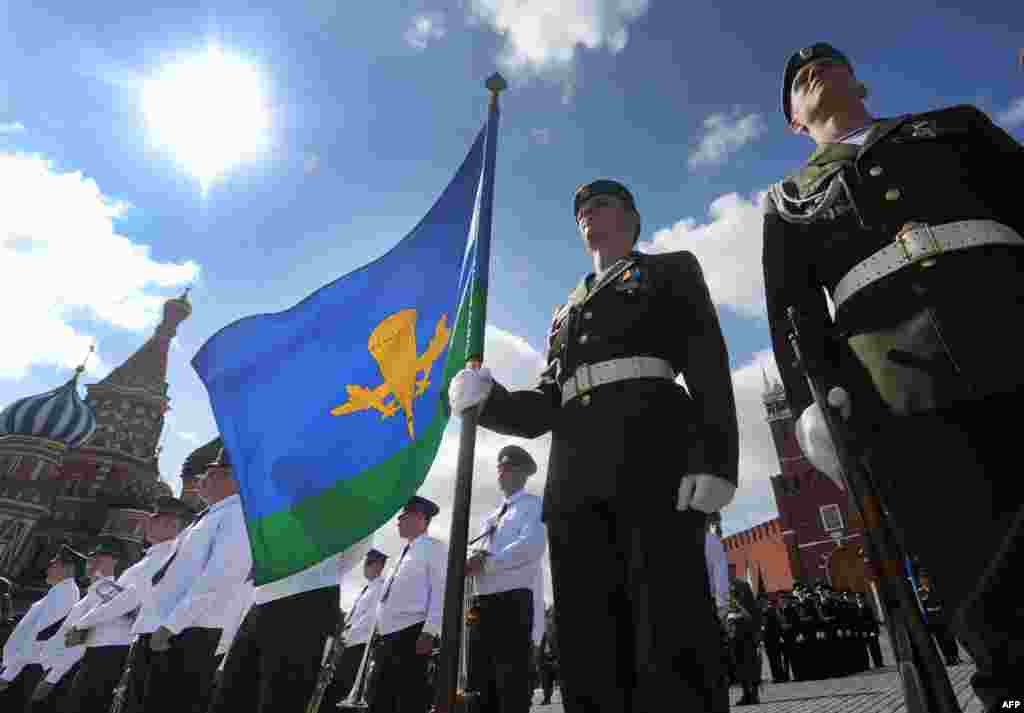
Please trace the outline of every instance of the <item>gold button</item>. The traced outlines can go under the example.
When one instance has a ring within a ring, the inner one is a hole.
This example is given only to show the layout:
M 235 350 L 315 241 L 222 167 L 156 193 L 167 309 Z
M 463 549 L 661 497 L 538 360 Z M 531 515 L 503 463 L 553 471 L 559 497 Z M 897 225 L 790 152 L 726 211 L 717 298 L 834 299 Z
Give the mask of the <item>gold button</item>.
M 900 190 L 893 188 L 886 191 L 884 198 L 889 201 L 894 201 L 899 199 L 901 195 Z
M 581 396 L 581 404 L 585 406 L 590 404 L 591 400 L 591 398 L 590 394 L 585 394 Z
M 874 166 L 869 169 L 869 174 L 874 177 L 880 176 L 883 172 L 882 166 Z
M 578 340 L 580 344 L 585 344 L 588 340 L 588 334 L 584 334 L 579 337 L 579 340 Z
M 594 314 L 590 311 L 586 311 L 583 315 L 584 319 L 588 320 L 592 318 Z

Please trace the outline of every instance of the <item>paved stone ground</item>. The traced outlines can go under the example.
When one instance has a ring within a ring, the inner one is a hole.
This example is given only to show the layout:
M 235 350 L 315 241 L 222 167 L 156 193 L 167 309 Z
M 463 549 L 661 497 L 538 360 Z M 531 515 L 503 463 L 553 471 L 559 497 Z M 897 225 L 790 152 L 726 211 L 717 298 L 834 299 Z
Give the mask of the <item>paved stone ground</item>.
M 734 708 L 745 713 L 905 713 L 906 709 L 899 677 L 894 665 L 894 658 L 888 641 L 883 637 L 883 657 L 888 666 L 856 675 L 826 680 L 779 684 L 773 684 L 766 664 L 761 693 L 761 705 Z M 975 668 L 965 653 L 961 652 L 965 664 L 947 668 L 953 688 L 959 701 L 963 713 L 983 713 L 982 707 L 969 685 L 969 679 Z M 559 698 L 559 693 L 557 688 L 551 704 L 546 706 L 535 704 L 532 710 L 541 713 L 565 713 Z M 740 689 L 733 687 L 731 694 L 733 705 L 741 697 Z M 542 696 L 539 690 L 533 700 L 539 702 Z

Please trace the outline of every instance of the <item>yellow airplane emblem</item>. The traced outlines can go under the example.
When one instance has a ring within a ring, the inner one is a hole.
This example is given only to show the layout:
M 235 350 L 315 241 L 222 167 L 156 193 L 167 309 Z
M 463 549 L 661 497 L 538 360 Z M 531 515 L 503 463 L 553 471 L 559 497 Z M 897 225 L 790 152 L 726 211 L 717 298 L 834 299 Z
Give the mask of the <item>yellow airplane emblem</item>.
M 417 313 L 415 309 L 405 309 L 389 316 L 380 322 L 368 338 L 368 349 L 377 363 L 384 380 L 379 386 L 372 388 L 351 384 L 346 386 L 349 400 L 329 411 L 333 417 L 373 409 L 382 414 L 382 420 L 395 414 L 400 408 L 404 411 L 410 438 L 414 440 L 413 407 L 414 399 L 426 392 L 430 385 L 429 375 L 434 363 L 445 349 L 449 341 L 450 331 L 447 325 L 447 314 L 442 314 L 425 352 L 418 357 L 416 353 L 416 325 Z M 383 401 L 389 396 L 393 397 L 387 404 Z M 420 372 L 424 373 L 422 379 L 416 378 Z

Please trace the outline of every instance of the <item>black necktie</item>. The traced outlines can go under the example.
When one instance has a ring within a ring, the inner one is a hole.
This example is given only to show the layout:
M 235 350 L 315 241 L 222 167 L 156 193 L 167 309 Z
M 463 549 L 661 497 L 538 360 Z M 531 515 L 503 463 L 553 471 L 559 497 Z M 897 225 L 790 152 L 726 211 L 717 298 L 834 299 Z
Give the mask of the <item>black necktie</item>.
M 154 575 L 151 580 L 151 584 L 155 586 L 163 579 L 168 569 L 178 554 L 177 549 L 175 551 L 159 570 Z
M 497 530 L 501 523 L 502 518 L 509 508 L 509 503 L 505 502 L 500 510 L 496 519 L 489 532 L 490 534 L 487 542 L 492 545 Z
M 387 601 L 391 587 L 403 560 L 409 550 L 411 543 L 406 545 L 402 552 L 402 553 L 394 571 L 390 577 L 384 593 L 381 600 L 382 603 Z
M 163 579 L 168 569 L 178 554 L 178 546 L 180 546 L 180 540 L 181 534 L 179 534 L 179 540 L 174 552 L 164 565 L 155 573 L 150 583 L 155 586 Z M 189 526 L 190 527 L 199 522 L 209 511 L 209 507 L 200 512 Z

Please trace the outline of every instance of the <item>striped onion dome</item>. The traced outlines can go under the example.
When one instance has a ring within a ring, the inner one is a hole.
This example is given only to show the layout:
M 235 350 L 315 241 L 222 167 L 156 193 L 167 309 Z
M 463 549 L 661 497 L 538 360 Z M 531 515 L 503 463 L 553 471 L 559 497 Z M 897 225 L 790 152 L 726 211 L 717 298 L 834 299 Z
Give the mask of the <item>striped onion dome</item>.
M 73 377 L 61 387 L 45 393 L 20 399 L 7 406 L 0 414 L 0 434 L 32 436 L 64 443 L 69 449 L 79 446 L 91 436 L 96 427 L 95 417 L 91 409 L 80 398 L 77 389 L 77 380 L 84 367 L 78 367 Z

